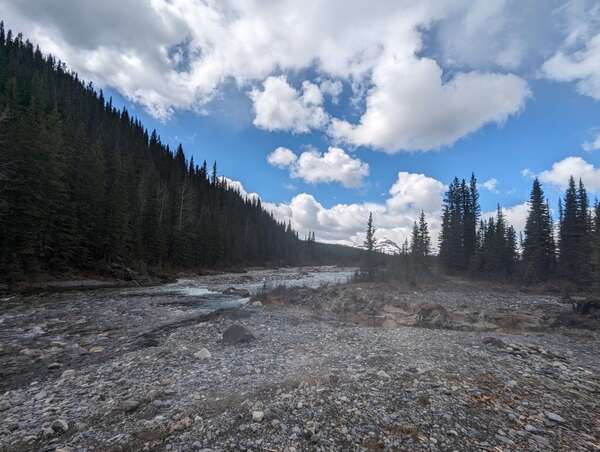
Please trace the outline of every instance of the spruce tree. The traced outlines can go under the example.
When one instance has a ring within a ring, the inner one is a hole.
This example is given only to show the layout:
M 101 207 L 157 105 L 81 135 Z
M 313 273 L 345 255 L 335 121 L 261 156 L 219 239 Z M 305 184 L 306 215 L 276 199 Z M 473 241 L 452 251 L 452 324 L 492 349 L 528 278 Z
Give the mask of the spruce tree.
M 578 271 L 576 277 L 577 284 L 583 288 L 588 288 L 592 281 L 592 275 L 591 260 L 592 256 L 591 251 L 592 249 L 590 245 L 591 241 L 592 219 L 589 210 L 589 202 L 586 190 L 580 178 L 577 193 L 577 210 L 578 244 L 578 254 L 577 258 L 578 262 Z
M 596 199 L 594 206 L 594 214 L 591 233 L 591 258 L 592 280 L 592 288 L 596 291 L 600 291 L 600 203 Z
M 529 201 L 529 212 L 524 231 L 523 248 L 523 261 L 524 279 L 529 282 L 539 282 L 544 281 L 551 276 L 554 269 L 554 263 L 555 257 L 552 221 L 547 202 L 544 198 L 544 193 L 537 177 L 533 183 Z
M 411 238 L 410 254 L 411 262 L 414 271 L 418 276 L 429 271 L 430 237 L 424 212 L 422 211 L 419 217 L 419 220 L 414 222 Z
M 568 187 L 564 195 L 564 198 L 560 208 L 561 212 L 561 217 L 559 233 L 559 261 L 561 276 L 567 280 L 573 282 L 577 282 L 577 277 L 580 253 L 580 229 L 578 223 L 578 196 L 577 191 L 573 177 L 570 177 Z
M 375 232 L 375 228 L 373 222 L 373 216 L 371 211 L 368 218 L 366 232 L 365 236 L 364 247 L 366 251 L 366 266 L 369 279 L 372 279 L 374 274 L 374 254 L 376 246 Z

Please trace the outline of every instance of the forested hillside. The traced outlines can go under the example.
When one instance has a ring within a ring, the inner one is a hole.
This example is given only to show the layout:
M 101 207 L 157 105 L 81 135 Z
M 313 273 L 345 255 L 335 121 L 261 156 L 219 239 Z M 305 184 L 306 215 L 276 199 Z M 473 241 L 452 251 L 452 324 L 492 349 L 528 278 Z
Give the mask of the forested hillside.
M 50 270 L 96 269 L 111 263 L 128 264 L 137 268 L 210 267 L 232 264 L 292 264 L 314 262 L 337 255 L 335 249 L 300 240 L 290 226 L 279 223 L 261 207 L 260 200 L 244 198 L 217 175 L 216 163 L 209 167 L 187 159 L 181 146 L 174 151 L 162 143 L 156 131 L 149 133 L 140 122 L 125 110 L 119 110 L 90 84 L 85 85 L 59 61 L 47 56 L 19 35 L 15 37 L 0 27 L 0 273 L 10 280 L 27 273 Z

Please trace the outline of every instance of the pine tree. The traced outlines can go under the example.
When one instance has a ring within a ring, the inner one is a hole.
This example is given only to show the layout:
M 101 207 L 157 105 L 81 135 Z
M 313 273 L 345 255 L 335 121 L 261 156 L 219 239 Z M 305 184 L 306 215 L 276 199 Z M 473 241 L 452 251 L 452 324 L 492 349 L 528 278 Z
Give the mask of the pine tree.
M 578 262 L 577 283 L 581 288 L 588 288 L 592 282 L 591 251 L 592 249 L 590 245 L 591 241 L 592 221 L 589 210 L 589 202 L 586 190 L 580 178 L 577 193 L 577 209 L 578 245 L 578 254 L 577 258 Z
M 544 198 L 544 194 L 537 177 L 533 183 L 529 203 L 529 212 L 524 231 L 523 248 L 523 257 L 524 279 L 529 282 L 537 282 L 544 281 L 551 276 L 554 269 L 555 256 L 552 221 L 547 202 Z
M 364 247 L 366 251 L 366 266 L 369 278 L 372 279 L 374 274 L 374 254 L 376 246 L 375 232 L 375 228 L 373 222 L 373 216 L 371 211 L 368 218 L 365 239 L 364 243 Z
M 592 288 L 596 291 L 600 291 L 600 203 L 596 199 L 594 206 L 594 214 L 591 235 L 591 258 L 592 280 Z
M 449 273 L 465 272 L 473 263 L 473 259 L 477 251 L 477 225 L 480 215 L 479 198 L 476 179 L 473 174 L 468 185 L 464 179 L 460 181 L 456 176 L 450 185 L 444 201 L 442 221 L 442 230 L 440 235 L 439 254 L 442 267 Z
M 411 245 L 410 252 L 411 262 L 413 269 L 418 276 L 428 272 L 430 268 L 429 263 L 430 246 L 431 243 L 427 224 L 423 210 L 419 217 L 419 222 L 415 221 L 414 224 L 411 237 Z
M 577 281 L 577 277 L 580 252 L 580 230 L 578 224 L 578 196 L 577 191 L 573 177 L 570 177 L 568 187 L 565 193 L 563 202 L 560 207 L 561 217 L 559 235 L 559 260 L 560 270 L 562 277 L 569 281 L 573 282 Z

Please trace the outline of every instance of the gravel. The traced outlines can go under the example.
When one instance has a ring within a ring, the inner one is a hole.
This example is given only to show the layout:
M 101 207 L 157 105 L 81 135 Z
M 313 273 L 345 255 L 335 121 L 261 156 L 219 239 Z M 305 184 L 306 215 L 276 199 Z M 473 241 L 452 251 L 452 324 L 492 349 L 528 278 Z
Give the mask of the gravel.
M 264 303 L 264 308 L 250 305 L 208 316 L 197 312 L 197 299 L 147 294 L 134 297 L 102 293 L 95 302 L 78 293 L 44 298 L 42 302 L 0 307 L 2 353 L 3 373 L 34 367 L 20 383 L 15 379 L 0 392 L 0 451 L 46 450 L 170 450 L 275 450 L 279 451 L 328 450 L 600 450 L 600 361 L 598 355 L 600 336 L 597 331 L 562 328 L 500 332 L 402 326 L 384 328 L 346 320 L 316 318 L 313 311 L 293 305 Z M 238 324 L 254 334 L 252 342 L 226 346 L 222 341 L 223 332 Z M 492 306 L 518 302 L 505 294 L 496 300 L 497 293 L 480 289 Z M 423 291 L 418 297 L 440 303 L 434 292 Z M 48 372 L 48 363 L 60 363 L 62 368 Z M 548 305 L 556 307 L 558 301 L 549 297 Z M 41 353 L 22 354 L 26 348 Z M 90 352 L 92 347 L 102 347 L 104 351 Z M 119 315 L 127 327 L 117 323 Z

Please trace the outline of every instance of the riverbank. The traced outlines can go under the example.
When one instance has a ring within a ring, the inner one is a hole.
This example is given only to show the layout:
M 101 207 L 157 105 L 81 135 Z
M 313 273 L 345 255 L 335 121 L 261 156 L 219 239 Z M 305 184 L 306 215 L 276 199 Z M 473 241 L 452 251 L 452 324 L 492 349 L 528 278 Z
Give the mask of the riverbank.
M 600 445 L 600 387 L 599 332 L 566 326 L 550 330 L 474 331 L 432 326 L 372 325 L 331 315 L 323 310 L 352 284 L 315 290 L 289 289 L 305 297 L 306 303 L 275 302 L 261 295 L 261 304 L 242 303 L 220 312 L 205 313 L 206 299 L 199 291 L 194 296 L 156 291 L 104 291 L 102 297 L 90 297 L 65 305 L 72 294 L 52 294 L 43 303 L 1 311 L 0 365 L 18 357 L 23 377 L 0 395 L 0 450 L 288 450 L 327 450 L 345 448 L 352 450 L 599 450 Z M 405 290 L 405 295 L 448 304 L 450 312 L 463 305 L 478 309 L 478 303 L 521 309 L 537 303 L 540 309 L 560 304 L 558 299 L 493 292 L 482 286 Z M 224 332 L 235 323 L 246 326 L 256 339 L 240 345 L 226 345 L 220 341 Z M 44 364 L 47 373 L 27 375 L 27 368 Z M 372 292 L 362 287 L 365 302 L 379 303 Z M 234 300 L 222 294 L 222 307 Z M 388 295 L 402 297 L 401 287 Z M 316 305 L 318 293 L 324 302 Z M 14 335 L 7 341 L 6 330 Z M 379 294 L 390 293 L 389 286 Z

